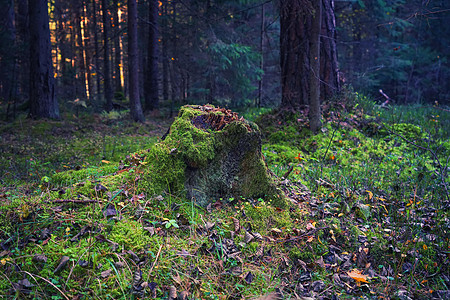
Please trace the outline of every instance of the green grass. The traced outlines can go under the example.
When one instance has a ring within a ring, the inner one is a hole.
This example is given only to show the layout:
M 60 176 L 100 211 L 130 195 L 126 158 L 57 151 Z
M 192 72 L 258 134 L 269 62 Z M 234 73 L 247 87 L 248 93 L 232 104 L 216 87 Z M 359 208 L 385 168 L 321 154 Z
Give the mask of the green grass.
M 286 210 L 274 207 L 262 199 L 223 199 L 208 210 L 176 195 L 165 193 L 157 197 L 142 191 L 137 183 L 145 166 L 129 153 L 150 147 L 166 129 L 154 121 L 140 126 L 120 119 L 94 122 L 92 117 L 56 122 L 21 120 L 1 126 L 1 175 L 2 181 L 0 235 L 4 251 L 0 253 L 0 296 L 9 299 L 111 299 L 168 298 L 170 290 L 186 291 L 192 299 L 249 299 L 282 289 L 285 298 L 298 296 L 351 298 L 358 297 L 391 297 L 403 289 L 412 298 L 427 298 L 449 288 L 448 191 L 449 181 L 447 163 L 450 152 L 448 114 L 444 107 L 392 107 L 387 110 L 377 107 L 369 98 L 348 92 L 339 100 L 341 105 L 331 105 L 324 109 L 324 128 L 314 137 L 307 128 L 307 122 L 302 115 L 285 115 L 256 111 L 249 112 L 258 122 L 264 133 L 263 150 L 269 168 L 280 177 L 292 168 L 283 187 L 294 202 Z M 361 270 L 368 282 L 360 285 L 346 274 L 353 269 Z M 58 272 L 54 272 L 63 256 L 69 257 L 68 264 Z M 235 231 L 237 223 L 242 229 Z

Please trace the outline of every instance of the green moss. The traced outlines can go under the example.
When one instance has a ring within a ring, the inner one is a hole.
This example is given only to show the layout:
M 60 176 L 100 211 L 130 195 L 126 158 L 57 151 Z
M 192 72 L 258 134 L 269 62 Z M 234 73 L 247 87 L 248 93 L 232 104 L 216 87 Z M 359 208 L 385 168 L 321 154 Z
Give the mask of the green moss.
M 274 206 L 262 201 L 255 206 L 248 203 L 245 203 L 243 207 L 245 214 L 251 221 L 251 225 L 254 231 L 263 234 L 266 232 L 261 232 L 267 230 L 271 228 L 276 228 L 281 229 L 282 227 L 284 231 L 288 231 L 294 227 L 293 221 L 289 214 L 289 210 L 279 210 Z
M 91 167 L 84 169 L 76 170 L 72 170 L 56 173 L 50 177 L 49 184 L 56 186 L 66 186 L 82 181 L 90 179 L 94 179 L 99 177 L 114 173 L 118 170 L 118 164 L 111 163 L 101 167 Z
M 31 128 L 32 134 L 37 135 L 43 135 L 50 132 L 51 128 L 55 125 L 55 122 L 45 122 L 37 121 Z
M 138 191 L 144 192 L 151 195 L 161 194 L 162 193 L 167 192 L 171 194 L 178 194 L 184 192 L 184 181 L 185 177 L 184 172 L 186 166 L 180 155 L 181 154 L 171 154 L 171 148 L 163 142 L 154 145 L 145 155 L 144 164 L 138 169 L 144 171 L 138 184 Z
M 422 138 L 426 138 L 426 136 L 423 132 L 421 128 L 415 125 L 411 124 L 404 123 L 400 123 L 400 124 L 389 125 L 385 124 L 386 128 L 390 131 L 396 134 L 398 134 L 404 137 L 409 140 L 416 140 Z M 384 127 L 381 131 L 382 133 L 391 134 Z
M 170 129 L 170 133 L 163 143 L 167 145 L 171 149 L 175 148 L 182 153 L 184 159 L 189 166 L 194 167 L 204 167 L 214 156 L 214 149 L 216 141 L 215 136 L 212 131 L 199 129 L 192 124 L 191 120 L 197 115 L 201 114 L 201 111 L 196 110 L 189 106 L 184 106 L 180 111 L 177 119 L 175 120 Z
M 303 137 L 299 131 L 299 128 L 294 127 L 296 126 L 290 125 L 292 126 L 286 126 L 281 130 L 273 131 L 268 137 L 268 139 L 271 143 L 276 144 L 296 144 L 301 142 L 302 138 Z
M 142 224 L 136 221 L 129 219 L 123 219 L 114 225 L 110 234 L 109 237 L 112 241 L 119 244 L 119 246 L 123 247 L 124 249 L 136 251 L 138 250 L 142 250 L 152 243 L 152 238 L 150 238 L 144 230 Z
M 177 195 L 186 196 L 196 201 L 199 205 L 205 206 L 213 199 L 244 196 L 250 198 L 268 197 L 278 202 L 278 206 L 284 206 L 283 199 L 280 192 L 276 191 L 273 182 L 268 173 L 260 151 L 261 143 L 259 129 L 255 124 L 240 120 L 231 121 L 219 130 L 213 131 L 207 121 L 211 118 L 211 114 L 221 115 L 220 111 L 215 111 L 211 113 L 205 112 L 190 106 L 184 106 L 180 111 L 178 117 L 171 126 L 170 131 L 165 140 L 157 144 L 148 151 L 138 154 L 145 157 L 144 163 L 140 168 L 144 173 L 139 184 L 139 189 L 154 194 L 166 192 Z M 193 120 L 198 121 L 200 128 L 193 125 Z M 197 118 L 201 115 L 207 115 L 203 118 Z

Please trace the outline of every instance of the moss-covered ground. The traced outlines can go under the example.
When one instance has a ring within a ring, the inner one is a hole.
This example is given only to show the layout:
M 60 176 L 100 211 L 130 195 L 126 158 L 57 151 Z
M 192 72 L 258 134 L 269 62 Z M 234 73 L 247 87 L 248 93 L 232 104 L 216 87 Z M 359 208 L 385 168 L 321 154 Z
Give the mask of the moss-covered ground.
M 243 114 L 255 120 L 264 134 L 263 152 L 269 167 L 276 175 L 288 177 L 280 182 L 292 202 L 288 207 L 280 208 L 269 203 L 268 199 L 245 199 L 241 197 L 222 199 L 206 207 L 200 207 L 187 200 L 175 185 L 179 176 L 176 165 L 169 168 L 171 174 L 148 172 L 151 163 L 167 156 L 150 150 L 168 128 L 170 120 L 158 119 L 139 125 L 122 120 L 111 120 L 88 116 L 56 122 L 21 120 L 1 125 L 0 156 L 0 201 L 0 297 L 7 299 L 169 299 L 176 295 L 181 299 L 249 299 L 276 292 L 284 299 L 307 297 L 316 299 L 389 298 L 449 298 L 449 187 L 448 164 L 450 153 L 449 130 L 450 114 L 445 107 L 379 108 L 364 96 L 349 92 L 331 104 L 324 105 L 323 131 L 314 136 L 307 128 L 307 119 L 301 114 L 271 111 L 259 116 L 258 110 Z M 156 176 L 155 185 L 142 183 L 147 176 Z

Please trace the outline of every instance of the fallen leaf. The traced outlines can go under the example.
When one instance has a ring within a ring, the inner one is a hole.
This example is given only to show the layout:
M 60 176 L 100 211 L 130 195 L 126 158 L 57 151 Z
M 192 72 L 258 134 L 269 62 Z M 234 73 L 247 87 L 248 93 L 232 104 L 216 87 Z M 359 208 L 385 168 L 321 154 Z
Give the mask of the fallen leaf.
M 251 284 L 253 280 L 254 276 L 251 272 L 248 272 L 245 277 L 244 280 L 249 284 Z
M 169 289 L 169 300 L 172 300 L 177 299 L 177 290 L 175 286 L 170 286 Z
M 149 227 L 144 227 L 143 229 L 149 232 L 151 237 L 152 236 L 155 234 L 155 228 L 151 226 Z
M 60 261 L 58 265 L 54 271 L 53 272 L 53 273 L 57 273 L 58 272 L 65 267 L 69 260 L 69 257 L 67 256 L 63 256 Z
M 233 217 L 232 219 L 234 224 L 234 229 L 235 233 L 237 233 L 241 230 L 241 226 L 240 225 L 239 220 Z
M 251 242 L 254 238 L 252 234 L 251 234 L 247 231 L 246 230 L 244 238 L 244 242 L 247 244 Z
M 108 269 L 108 270 L 101 272 L 100 276 L 103 278 L 105 278 L 110 277 L 108 276 L 112 273 L 112 269 Z
M 277 228 L 271 228 L 270 231 L 273 235 L 277 236 L 281 234 L 282 232 L 283 231 Z
M 47 257 L 44 255 L 35 255 L 32 260 L 36 262 L 41 262 L 46 263 L 47 261 Z
M 23 279 L 18 281 L 17 283 L 26 288 L 30 288 L 36 286 L 33 284 L 31 284 L 29 280 L 25 278 Z
M 357 285 L 360 286 L 361 282 L 366 283 L 368 283 L 367 279 L 368 275 L 363 275 L 361 271 L 354 269 L 354 270 L 347 272 L 347 275 L 356 281 Z

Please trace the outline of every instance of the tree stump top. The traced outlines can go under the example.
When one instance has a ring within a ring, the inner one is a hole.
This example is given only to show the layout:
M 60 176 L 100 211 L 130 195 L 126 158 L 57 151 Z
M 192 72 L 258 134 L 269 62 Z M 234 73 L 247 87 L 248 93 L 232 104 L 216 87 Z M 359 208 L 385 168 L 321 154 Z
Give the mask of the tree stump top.
M 246 120 L 230 110 L 209 105 L 202 106 L 186 105 L 181 108 L 179 113 L 162 142 L 155 145 L 151 151 L 158 154 L 152 155 L 149 161 L 151 166 L 146 177 L 150 184 L 160 182 L 168 187 L 172 193 L 181 189 L 188 198 L 203 206 L 221 199 L 255 199 L 259 198 L 277 200 L 279 207 L 284 199 L 282 193 L 276 186 L 271 174 L 267 168 L 261 150 L 261 134 L 257 125 Z

